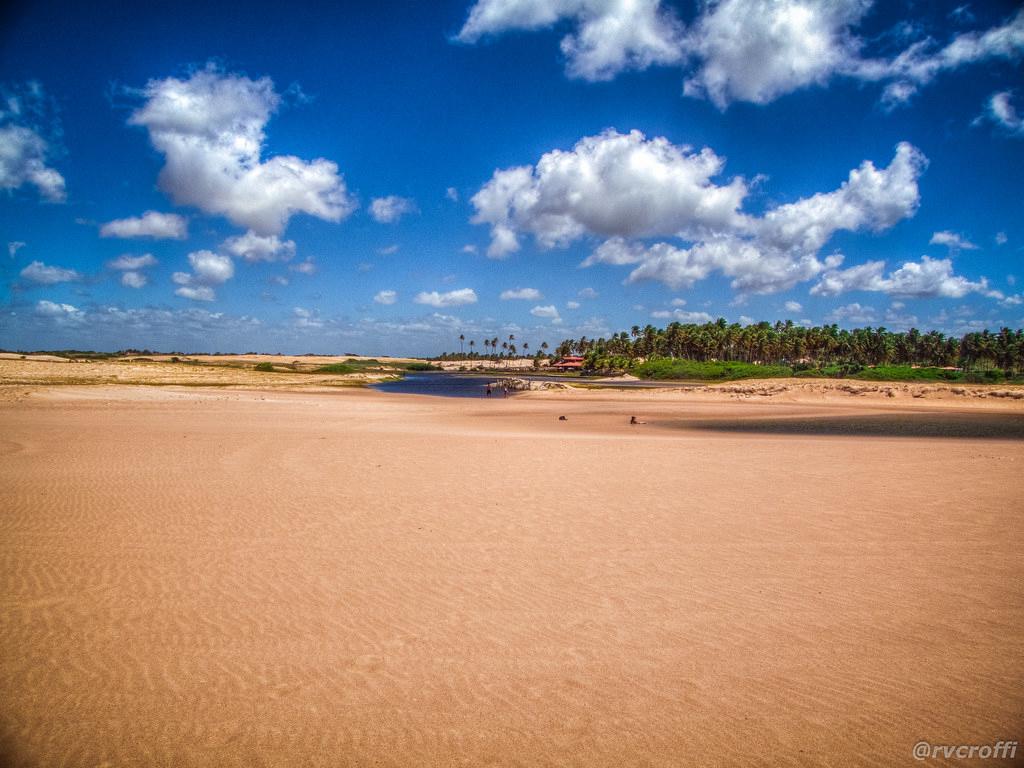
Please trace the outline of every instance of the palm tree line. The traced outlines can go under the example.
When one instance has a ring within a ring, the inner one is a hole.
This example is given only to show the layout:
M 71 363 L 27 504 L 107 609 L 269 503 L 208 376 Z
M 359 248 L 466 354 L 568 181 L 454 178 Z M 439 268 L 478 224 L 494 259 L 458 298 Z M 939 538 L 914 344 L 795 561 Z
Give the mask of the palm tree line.
M 463 333 L 458 336 L 460 349 L 458 353 L 450 352 L 443 353 L 437 358 L 443 360 L 488 360 L 495 361 L 513 359 L 520 357 L 530 357 L 530 344 L 526 341 L 521 341 L 521 346 L 517 347 L 515 334 L 509 334 L 506 340 L 499 340 L 498 336 L 483 339 L 484 352 L 481 354 L 476 348 L 476 340 L 468 339 L 469 352 L 464 351 L 468 341 Z M 549 347 L 547 341 L 542 341 L 539 348 L 534 351 L 533 358 L 540 359 L 548 356 L 547 351 Z
M 1024 331 L 1003 328 L 996 332 L 985 331 L 968 333 L 960 337 L 945 335 L 937 330 L 924 333 L 914 328 L 902 333 L 888 331 L 885 327 L 842 329 L 836 325 L 805 327 L 791 321 L 742 325 L 721 319 L 703 324 L 670 323 L 665 329 L 647 325 L 596 339 L 565 339 L 555 349 L 556 356 L 578 355 L 586 357 L 587 368 L 628 368 L 639 359 L 674 358 L 701 361 L 741 362 L 772 365 L 804 363 L 818 367 L 848 364 L 864 366 L 902 365 L 972 369 L 1001 369 L 1009 375 L 1024 372 Z

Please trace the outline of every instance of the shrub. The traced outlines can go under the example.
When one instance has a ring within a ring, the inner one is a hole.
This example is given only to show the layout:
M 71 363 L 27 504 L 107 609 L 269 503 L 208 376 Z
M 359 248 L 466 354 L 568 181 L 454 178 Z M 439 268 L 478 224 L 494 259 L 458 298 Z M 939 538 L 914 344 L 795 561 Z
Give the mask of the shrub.
M 268 362 L 260 362 L 255 365 L 254 368 L 255 371 L 266 372 L 274 372 L 275 369 L 272 363 Z
M 356 372 L 356 368 L 346 363 L 334 363 L 319 367 L 314 371 L 319 373 L 340 374 L 338 375 L 350 374 Z
M 443 370 L 440 366 L 436 366 L 425 362 L 413 362 L 415 363 L 410 363 L 403 366 L 404 370 L 412 372 L 435 371 Z
M 702 362 L 687 360 L 661 358 L 648 361 L 636 367 L 633 372 L 640 378 L 661 380 L 667 379 L 714 380 L 724 381 L 748 378 L 761 378 L 788 377 L 793 375 L 793 370 L 789 366 L 775 365 L 757 365 L 740 362 Z

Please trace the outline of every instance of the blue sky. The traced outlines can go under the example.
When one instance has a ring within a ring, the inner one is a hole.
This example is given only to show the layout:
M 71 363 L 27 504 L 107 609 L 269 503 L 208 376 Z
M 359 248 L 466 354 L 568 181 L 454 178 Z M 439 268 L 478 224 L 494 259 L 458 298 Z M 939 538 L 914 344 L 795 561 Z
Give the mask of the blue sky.
M 651 0 L 461 0 L 457 2 L 247 6 L 244 16 L 209 3 L 142 8 L 123 4 L 14 3 L 0 21 L 0 278 L 1 347 L 431 354 L 456 348 L 459 333 L 478 340 L 514 333 L 533 347 L 571 337 L 595 337 L 649 323 L 772 320 L 963 331 L 1023 325 L 1024 185 L 1024 17 L 1015 4 L 783 0 L 729 0 L 702 4 Z

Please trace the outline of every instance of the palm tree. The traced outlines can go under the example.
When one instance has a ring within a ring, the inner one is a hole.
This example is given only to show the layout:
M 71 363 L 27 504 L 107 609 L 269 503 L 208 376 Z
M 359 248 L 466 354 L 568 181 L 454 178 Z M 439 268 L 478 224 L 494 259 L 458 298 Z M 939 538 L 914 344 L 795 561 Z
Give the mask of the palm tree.
M 469 343 L 470 352 L 470 356 L 474 355 L 473 354 L 473 349 L 475 344 L 475 340 L 470 340 Z
M 465 339 L 464 334 L 460 334 L 459 338 L 460 344 L 460 354 L 464 353 L 463 352 L 463 343 Z

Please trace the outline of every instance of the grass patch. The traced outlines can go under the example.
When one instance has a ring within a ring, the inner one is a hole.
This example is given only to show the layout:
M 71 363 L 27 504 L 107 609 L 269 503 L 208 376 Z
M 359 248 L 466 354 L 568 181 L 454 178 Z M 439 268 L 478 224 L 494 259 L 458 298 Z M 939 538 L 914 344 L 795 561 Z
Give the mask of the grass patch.
M 704 362 L 676 359 L 658 359 L 648 361 L 636 367 L 633 372 L 638 378 L 657 380 L 688 380 L 727 381 L 750 378 L 766 378 L 789 377 L 793 375 L 793 370 L 789 366 L 773 365 L 757 365 L 740 362 Z
M 348 362 L 340 362 L 321 366 L 315 369 L 314 373 L 323 373 L 341 375 L 351 374 L 357 372 L 357 367 L 352 365 Z
M 274 372 L 275 368 L 273 364 L 269 362 L 260 362 L 255 365 L 254 368 L 255 371 L 264 372 Z
M 403 365 L 402 368 L 406 371 L 415 372 L 438 371 L 444 370 L 442 367 L 433 365 L 425 362 L 415 362 Z

